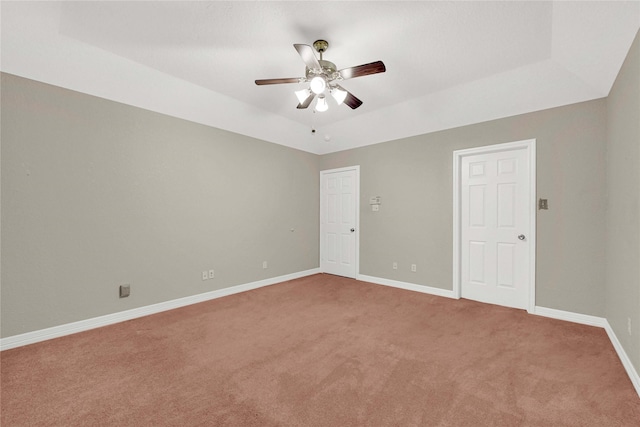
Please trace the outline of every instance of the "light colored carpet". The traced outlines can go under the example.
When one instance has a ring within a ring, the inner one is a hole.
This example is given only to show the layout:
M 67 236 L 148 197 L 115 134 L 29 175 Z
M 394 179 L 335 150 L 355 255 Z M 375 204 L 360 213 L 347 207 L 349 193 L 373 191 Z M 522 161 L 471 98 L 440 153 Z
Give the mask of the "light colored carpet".
M 419 426 L 640 426 L 640 401 L 603 329 L 532 316 L 523 311 L 462 300 L 453 300 L 320 274 L 1 353 L 1 426 Z

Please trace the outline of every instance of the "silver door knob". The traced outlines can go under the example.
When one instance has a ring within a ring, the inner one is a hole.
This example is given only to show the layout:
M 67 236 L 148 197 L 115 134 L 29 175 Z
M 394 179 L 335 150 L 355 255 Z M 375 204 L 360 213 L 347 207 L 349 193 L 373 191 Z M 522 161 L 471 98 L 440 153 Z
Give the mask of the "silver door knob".
M 525 235 L 521 234 L 519 236 L 518 234 L 518 239 L 521 240 L 525 240 L 526 236 L 525 238 Z
M 355 232 L 355 228 L 351 228 L 350 230 L 351 232 Z

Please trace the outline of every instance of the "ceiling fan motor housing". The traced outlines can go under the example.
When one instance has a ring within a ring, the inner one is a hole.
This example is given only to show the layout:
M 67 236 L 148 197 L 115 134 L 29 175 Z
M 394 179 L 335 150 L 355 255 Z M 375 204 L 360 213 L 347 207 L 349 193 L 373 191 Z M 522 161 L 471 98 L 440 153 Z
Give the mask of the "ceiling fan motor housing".
M 338 79 L 340 76 L 334 63 L 324 60 L 318 60 L 321 67 L 320 70 L 306 68 L 306 79 L 310 80 L 314 77 L 319 75 L 324 76 L 327 82 Z
M 308 81 L 317 76 L 322 76 L 326 80 L 327 84 L 332 81 L 341 78 L 334 63 L 323 59 L 323 53 L 329 48 L 329 43 L 325 40 L 320 39 L 315 41 L 313 44 L 314 49 L 320 54 L 320 59 L 317 61 L 320 65 L 321 69 L 311 69 L 307 67 L 305 76 Z

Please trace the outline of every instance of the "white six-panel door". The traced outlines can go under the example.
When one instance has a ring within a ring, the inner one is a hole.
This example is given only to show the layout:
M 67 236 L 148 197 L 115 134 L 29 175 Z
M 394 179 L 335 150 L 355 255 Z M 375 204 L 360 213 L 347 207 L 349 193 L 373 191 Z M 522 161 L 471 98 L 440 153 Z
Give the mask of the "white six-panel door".
M 355 278 L 357 271 L 357 229 L 359 182 L 359 167 L 321 171 L 321 179 L 320 203 L 321 207 L 320 218 L 320 266 L 322 272 L 348 277 Z
M 531 255 L 533 237 L 531 233 L 532 210 L 531 179 L 529 158 L 530 152 L 526 147 L 461 156 L 459 173 L 460 215 L 460 284 L 462 297 L 479 301 L 517 308 L 530 309 L 532 268 Z

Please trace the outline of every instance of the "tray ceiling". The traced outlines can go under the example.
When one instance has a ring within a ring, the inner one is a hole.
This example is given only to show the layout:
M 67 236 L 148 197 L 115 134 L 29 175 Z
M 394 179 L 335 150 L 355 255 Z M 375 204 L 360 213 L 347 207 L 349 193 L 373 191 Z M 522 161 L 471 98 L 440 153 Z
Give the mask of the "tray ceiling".
M 607 96 L 640 25 L 640 2 L 366 2 L 161 2 L 1 2 L 2 71 L 319 154 L 337 151 Z M 387 72 L 345 81 L 341 84 L 365 103 L 356 110 L 334 104 L 324 113 L 296 109 L 297 100 L 293 92 L 304 84 L 255 86 L 254 79 L 304 76 L 304 65 L 292 45 L 296 43 L 311 44 L 322 37 L 331 43 L 324 57 L 342 68 L 380 60 L 386 64 Z

